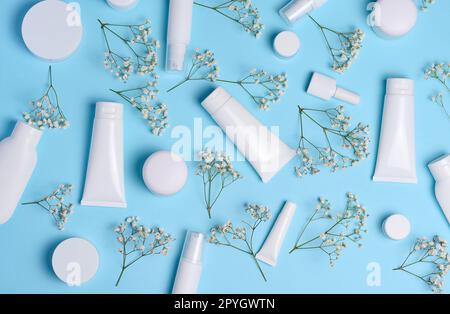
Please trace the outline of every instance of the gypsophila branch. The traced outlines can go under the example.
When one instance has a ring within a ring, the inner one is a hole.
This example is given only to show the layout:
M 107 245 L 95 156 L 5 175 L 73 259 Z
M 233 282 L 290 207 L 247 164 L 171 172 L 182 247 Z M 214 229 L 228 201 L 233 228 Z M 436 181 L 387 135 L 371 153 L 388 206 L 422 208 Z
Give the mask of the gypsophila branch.
M 447 241 L 437 236 L 436 236 L 431 239 L 424 237 L 417 239 L 414 245 L 406 258 L 400 266 L 394 269 L 396 271 L 402 271 L 420 280 L 429 286 L 434 293 L 439 293 L 443 292 L 445 277 L 448 273 L 450 269 L 450 255 L 447 250 Z
M 207 210 L 208 216 L 210 219 L 212 216 L 212 210 L 219 198 L 226 188 L 243 177 L 234 168 L 229 157 L 223 153 L 219 152 L 212 152 L 208 149 L 199 153 L 199 157 L 200 159 L 196 170 L 195 175 L 202 177 L 203 185 L 204 202 Z
M 324 26 L 311 16 L 307 15 L 319 29 L 323 36 L 333 62 L 332 67 L 333 70 L 339 73 L 344 73 L 352 64 L 355 59 L 358 55 L 361 48 L 362 48 L 362 44 L 365 34 L 362 30 L 358 28 L 350 32 L 340 32 Z
M 48 88 L 43 96 L 37 100 L 31 102 L 31 110 L 22 114 L 24 121 L 29 125 L 38 129 L 42 130 L 46 128 L 55 129 L 67 129 L 69 126 L 69 122 L 65 116 L 59 103 L 59 98 L 53 83 L 52 67 L 49 66 L 48 74 L 49 78 Z
M 370 140 L 368 136 L 369 130 L 369 126 L 359 122 L 356 127 L 350 129 L 351 123 L 351 116 L 345 115 L 345 109 L 342 105 L 335 108 L 321 109 L 314 109 L 298 106 L 299 113 L 300 137 L 297 150 L 297 154 L 300 159 L 300 165 L 295 167 L 296 174 L 300 177 L 308 175 L 314 175 L 320 172 L 320 167 L 328 168 L 333 172 L 356 165 L 360 161 L 366 159 L 369 155 L 369 146 Z M 320 128 L 319 134 L 323 134 L 323 141 L 320 143 L 313 141 L 318 136 L 310 136 L 307 134 L 310 128 Z M 337 140 L 341 142 L 340 148 L 333 143 Z M 326 124 L 321 123 L 322 119 L 326 121 Z
M 261 18 L 258 10 L 253 4 L 251 0 L 222 0 L 221 4 L 213 5 L 209 5 L 199 2 L 194 2 L 194 4 L 200 7 L 211 10 L 232 21 L 240 25 L 246 32 L 251 34 L 258 39 L 261 36 L 264 26 L 261 22 Z
M 369 216 L 365 207 L 360 204 L 357 197 L 351 193 L 347 193 L 347 203 L 344 211 L 334 215 L 331 213 L 332 209 L 330 202 L 323 198 L 319 198 L 319 202 L 314 211 L 301 231 L 297 240 L 293 247 L 289 253 L 300 250 L 320 250 L 328 256 L 330 266 L 333 267 L 342 254 L 343 250 L 348 247 L 348 243 L 352 242 L 358 245 L 358 247 L 362 247 L 361 242 L 363 238 L 363 234 L 368 232 L 365 228 L 366 221 Z M 329 222 L 329 227 L 324 231 L 306 241 L 303 239 L 310 226 L 316 222 Z
M 436 63 L 438 64 L 433 64 L 426 69 L 425 72 L 424 79 L 427 80 L 431 79 L 438 82 L 444 89 L 448 93 L 450 93 L 450 86 L 448 80 L 450 77 L 450 63 Z M 431 97 L 431 101 L 441 107 L 445 114 L 450 120 L 450 113 L 446 106 L 444 92 L 442 91 Z
M 36 205 L 44 209 L 51 214 L 59 230 L 63 230 L 68 219 L 68 216 L 73 213 L 74 209 L 74 205 L 71 203 L 65 203 L 66 196 L 70 196 L 74 187 L 70 184 L 62 184 L 58 186 L 59 187 L 47 196 L 43 198 L 36 201 L 22 203 L 22 205 Z
M 436 0 L 421 0 L 421 10 L 425 12 L 427 11 L 430 6 L 436 3 Z
M 121 270 L 115 285 L 118 286 L 126 270 L 138 261 L 145 257 L 152 255 L 160 255 L 167 256 L 169 252 L 169 244 L 175 240 L 171 235 L 165 232 L 163 228 L 157 227 L 151 229 L 139 224 L 139 218 L 135 216 L 127 218 L 114 230 L 118 236 L 117 239 L 121 246 L 119 252 L 122 256 Z
M 237 227 L 236 228 L 230 220 L 226 224 L 217 226 L 211 229 L 210 234 L 209 242 L 213 244 L 232 248 L 240 252 L 247 254 L 251 256 L 264 280 L 264 281 L 268 281 L 256 257 L 256 250 L 254 246 L 253 240 L 255 232 L 262 223 L 270 220 L 272 216 L 268 207 L 262 205 L 250 204 L 246 206 L 246 213 L 250 215 L 253 220 L 252 222 L 243 222 L 245 226 Z

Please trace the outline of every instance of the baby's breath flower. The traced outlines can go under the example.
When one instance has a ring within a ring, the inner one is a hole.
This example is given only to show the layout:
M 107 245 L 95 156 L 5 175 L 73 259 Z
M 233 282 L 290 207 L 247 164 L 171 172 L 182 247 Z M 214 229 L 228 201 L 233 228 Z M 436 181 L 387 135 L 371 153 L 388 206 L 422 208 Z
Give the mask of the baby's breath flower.
M 149 228 L 139 224 L 139 218 L 135 216 L 130 216 L 115 228 L 114 231 L 117 235 L 117 239 L 121 246 L 118 251 L 122 256 L 122 268 L 116 283 L 117 287 L 126 269 L 142 258 L 151 255 L 161 255 L 166 256 L 169 252 L 169 244 L 175 240 L 170 234 L 165 232 L 163 228 L 159 227 Z
M 441 85 L 442 85 L 445 90 L 450 93 L 450 85 L 448 84 L 448 80 L 450 77 L 450 63 L 438 63 L 430 65 L 425 71 L 425 75 L 424 76 L 425 80 L 432 79 L 436 81 Z M 447 108 L 445 101 L 444 93 L 442 91 L 437 94 L 431 97 L 431 101 L 441 107 L 445 114 L 450 120 L 450 113 Z
M 430 6 L 434 4 L 435 4 L 436 0 L 421 0 L 422 4 L 421 2 L 421 10 L 425 12 L 426 11 L 427 11 Z
M 31 202 L 22 203 L 22 205 L 37 205 L 46 210 L 52 215 L 59 230 L 63 230 L 68 219 L 68 216 L 73 213 L 74 209 L 74 205 L 71 203 L 65 203 L 65 197 L 71 195 L 73 188 L 72 184 L 62 184 L 58 186 L 59 187 L 47 196 L 39 200 Z

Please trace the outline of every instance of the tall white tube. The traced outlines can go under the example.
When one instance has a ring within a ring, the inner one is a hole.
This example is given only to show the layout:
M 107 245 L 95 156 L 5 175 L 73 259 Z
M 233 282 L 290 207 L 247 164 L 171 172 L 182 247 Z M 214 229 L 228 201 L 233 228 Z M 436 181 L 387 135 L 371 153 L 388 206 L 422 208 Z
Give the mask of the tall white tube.
M 172 293 L 175 294 L 197 294 L 198 287 L 200 280 L 202 269 L 202 255 L 204 239 L 204 235 L 201 233 L 193 232 L 189 232 L 186 237 L 182 255 L 179 264 L 176 276 Z
M 402 78 L 393 78 L 387 80 L 387 89 L 384 106 L 377 162 L 375 173 L 373 179 L 374 181 L 407 183 L 417 183 L 416 168 L 415 127 L 414 98 L 414 81 Z
M 124 181 L 123 133 L 123 105 L 119 103 L 105 102 L 98 102 L 96 105 L 96 110 L 92 135 L 90 154 L 83 196 L 81 205 L 92 206 L 119 207 L 126 208 Z
M 296 154 L 295 150 L 289 147 L 250 113 L 222 87 L 217 87 L 202 103 L 203 107 L 208 111 L 218 124 L 225 132 L 227 136 L 236 146 L 242 155 L 248 160 L 259 175 L 264 183 L 269 182 Z
M 182 71 L 184 68 L 185 55 L 191 39 L 192 18 L 193 0 L 170 0 L 168 21 L 167 42 L 166 71 Z

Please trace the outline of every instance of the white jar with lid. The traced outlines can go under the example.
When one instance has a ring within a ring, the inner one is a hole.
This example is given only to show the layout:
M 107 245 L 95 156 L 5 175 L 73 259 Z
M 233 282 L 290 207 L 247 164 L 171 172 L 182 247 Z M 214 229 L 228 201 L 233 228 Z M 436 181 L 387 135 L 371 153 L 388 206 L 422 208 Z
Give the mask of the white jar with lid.
M 428 166 L 433 176 L 436 181 L 435 190 L 435 195 L 449 223 L 450 223 L 450 154 L 441 157 L 431 162 Z
M 372 28 L 376 34 L 383 38 L 392 39 L 398 38 L 403 36 L 410 32 L 416 24 L 418 15 L 418 9 L 414 0 L 377 0 L 379 1 L 369 3 L 367 9 L 372 11 L 367 19 L 367 24 L 372 27 Z

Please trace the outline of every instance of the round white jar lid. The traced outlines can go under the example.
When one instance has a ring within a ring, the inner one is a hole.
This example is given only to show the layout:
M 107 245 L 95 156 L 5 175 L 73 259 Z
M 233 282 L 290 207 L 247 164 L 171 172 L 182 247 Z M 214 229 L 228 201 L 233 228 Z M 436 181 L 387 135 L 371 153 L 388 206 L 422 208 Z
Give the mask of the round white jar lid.
M 128 10 L 132 8 L 137 4 L 139 0 L 106 0 L 110 6 L 114 8 L 114 9 L 123 10 Z
M 292 57 L 296 55 L 300 48 L 300 40 L 295 32 L 289 31 L 283 31 L 278 34 L 275 38 L 273 44 L 274 49 L 279 56 L 286 58 Z
M 25 15 L 22 25 L 22 37 L 28 49 L 37 56 L 50 61 L 58 61 L 63 60 L 70 56 L 78 47 L 81 41 L 83 30 L 79 9 L 76 5 L 63 2 L 59 0 L 44 0 L 34 5 Z
M 180 191 L 186 183 L 188 175 L 187 167 L 185 161 L 178 155 L 169 151 L 158 151 L 150 156 L 146 161 L 143 168 L 143 178 L 146 185 L 150 191 L 156 194 L 166 196 L 172 195 Z
M 407 217 L 399 214 L 389 216 L 384 222 L 383 225 L 383 229 L 386 235 L 390 238 L 394 240 L 401 240 L 405 238 L 409 235 L 411 230 L 411 226 L 410 222 Z
M 99 264 L 99 256 L 97 251 L 93 244 L 86 240 L 81 238 L 69 238 L 60 243 L 55 250 L 52 257 L 52 266 L 55 273 L 59 279 L 71 286 L 78 286 L 90 280 L 97 272 Z

